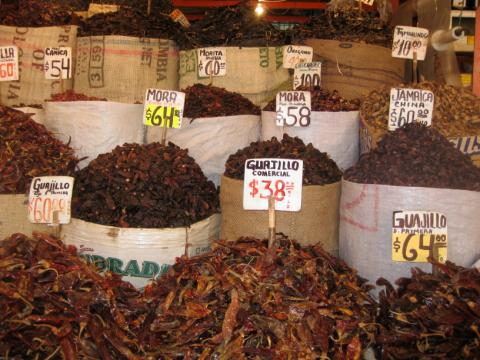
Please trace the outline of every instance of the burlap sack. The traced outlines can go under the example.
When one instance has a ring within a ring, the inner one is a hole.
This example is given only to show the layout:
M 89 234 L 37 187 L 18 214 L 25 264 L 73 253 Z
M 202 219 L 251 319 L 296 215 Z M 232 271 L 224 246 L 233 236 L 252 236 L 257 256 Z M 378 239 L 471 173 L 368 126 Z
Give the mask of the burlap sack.
M 364 154 L 377 147 L 377 144 L 385 134 L 382 130 L 370 126 L 363 118 L 360 113 L 360 154 Z M 480 167 L 480 135 L 466 135 L 465 137 L 455 138 L 447 138 L 459 150 L 470 157 L 476 166 Z
M 28 197 L 23 194 L 13 194 L 11 195 L 0 195 L 0 241 L 14 233 L 23 233 L 26 235 L 31 235 L 32 231 L 40 231 L 54 234 L 54 228 L 39 224 L 33 224 L 29 222 L 27 206 L 28 202 Z
M 276 211 L 276 232 L 281 232 L 303 245 L 310 245 L 320 242 L 327 251 L 336 256 L 338 255 L 338 236 L 339 206 L 341 187 L 339 182 L 323 186 L 304 186 L 302 190 L 302 207 L 300 212 L 292 212 Z M 220 190 L 220 196 L 222 215 L 221 239 L 236 240 L 242 236 L 251 236 L 263 239 L 268 236 L 268 211 L 243 210 L 243 180 L 235 180 L 222 175 Z
M 129 37 L 125 36 L 93 36 L 78 38 L 77 59 L 75 74 L 74 91 L 114 101 L 129 103 L 139 102 L 143 103 L 146 89 L 151 88 L 175 90 L 178 88 L 178 51 L 173 41 L 162 39 Z
M 77 26 L 27 28 L 4 26 L 0 26 L 0 46 L 14 45 L 18 47 L 19 55 L 19 81 L 0 82 L 0 103 L 8 106 L 22 103 L 27 104 L 43 104 L 44 100 L 50 98 L 52 94 L 59 93 L 72 88 L 73 84 L 73 79 L 63 80 L 49 80 L 45 79 L 44 65 L 44 51 L 46 47 L 72 47 L 72 67 L 75 63 Z
M 186 228 L 145 229 L 139 228 L 121 228 L 96 224 L 73 218 L 70 224 L 61 226 L 61 237 L 67 244 L 76 246 L 80 256 L 84 257 L 87 261 L 96 263 L 99 267 L 107 269 L 124 276 L 124 280 L 129 281 L 136 287 L 144 287 L 148 281 L 165 273 L 171 265 L 175 263 L 176 258 L 185 255 L 189 257 L 199 255 L 210 250 L 211 242 L 218 239 L 220 228 L 220 214 L 215 214 Z
M 251 100 L 255 104 L 260 105 L 275 97 L 278 91 L 291 89 L 292 83 L 287 69 L 283 69 L 283 47 L 244 48 L 232 47 L 227 47 L 226 75 L 209 78 L 201 78 L 198 76 L 197 57 L 197 50 L 180 51 L 179 87 L 183 89 L 196 83 L 215 86 L 224 88 L 230 91 L 239 93 Z
M 307 39 L 304 44 L 312 47 L 314 52 L 314 61 L 322 61 L 322 77 L 321 81 L 322 87 L 332 91 L 337 90 L 345 97 L 350 99 L 360 97 L 367 94 L 372 90 L 384 85 L 394 85 L 403 82 L 405 60 L 391 57 L 391 49 L 375 45 L 351 42 L 343 42 L 335 40 Z

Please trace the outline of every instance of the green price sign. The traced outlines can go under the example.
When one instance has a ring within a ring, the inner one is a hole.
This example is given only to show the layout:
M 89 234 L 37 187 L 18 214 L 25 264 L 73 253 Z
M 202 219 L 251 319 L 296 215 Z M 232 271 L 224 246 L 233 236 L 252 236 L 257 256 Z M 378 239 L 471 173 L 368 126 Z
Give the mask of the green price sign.
M 145 109 L 144 124 L 148 126 L 154 126 L 172 128 L 180 128 L 181 126 L 180 108 L 176 107 L 168 106 L 164 106 L 157 104 L 147 104 Z

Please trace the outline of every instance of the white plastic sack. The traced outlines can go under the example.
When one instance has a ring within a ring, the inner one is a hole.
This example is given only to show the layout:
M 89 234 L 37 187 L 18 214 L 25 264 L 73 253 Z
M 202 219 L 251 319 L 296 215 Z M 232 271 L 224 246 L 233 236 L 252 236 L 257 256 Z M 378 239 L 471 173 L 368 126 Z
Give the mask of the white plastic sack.
M 92 36 L 90 37 L 78 37 L 77 58 L 75 73 L 74 91 L 114 101 L 130 103 L 139 102 L 143 103 L 146 89 L 151 88 L 174 90 L 178 89 L 178 50 L 174 42 L 166 39 L 144 38 L 121 36 Z
M 47 27 L 31 28 L 7 26 L 0 26 L 0 46 L 14 45 L 18 47 L 19 59 L 19 81 L 14 81 L 0 82 L 0 103 L 9 106 L 22 103 L 27 104 L 42 104 L 45 100 L 50 98 L 52 94 L 59 93 L 72 88 L 73 84 L 73 79 L 63 80 L 49 80 L 45 79 L 44 65 L 44 52 L 46 47 L 72 47 L 72 54 L 76 54 L 76 44 L 77 26 Z M 75 61 L 73 57 L 72 64 L 73 67 Z
M 284 133 L 301 138 L 306 144 L 312 143 L 314 147 L 323 152 L 328 153 L 341 169 L 344 170 L 352 166 L 358 161 L 359 155 L 359 122 L 358 111 L 342 112 L 319 112 L 315 111 L 311 113 L 311 124 L 307 127 L 282 127 L 276 125 L 276 113 L 271 111 L 262 111 L 262 140 L 268 140 L 275 136 L 280 140 Z
M 383 277 L 392 282 L 401 277 L 409 277 L 411 268 L 416 267 L 429 272 L 433 269 L 431 264 L 415 262 L 392 262 L 392 215 L 394 211 L 430 211 L 442 213 L 446 216 L 448 236 L 447 259 L 461 266 L 470 267 L 480 256 L 480 192 L 461 190 L 442 189 L 364 184 L 359 184 L 343 180 L 340 210 L 340 256 L 352 267 L 358 270 L 359 275 L 375 283 L 379 277 Z
M 45 126 L 60 140 L 65 143 L 70 142 L 70 146 L 76 151 L 76 155 L 80 158 L 89 156 L 78 165 L 83 168 L 100 154 L 108 152 L 117 146 L 126 143 L 144 143 L 144 125 L 142 124 L 143 104 L 130 104 L 102 101 L 82 101 L 54 102 L 48 101 L 45 105 Z
M 157 277 L 166 272 L 170 265 L 174 264 L 177 257 L 184 255 L 193 256 L 199 255 L 210 250 L 212 241 L 218 239 L 220 227 L 220 214 L 215 214 L 186 228 L 145 229 L 139 228 L 121 228 L 96 224 L 73 218 L 70 224 L 61 226 L 61 237 L 66 244 L 73 245 L 77 247 L 80 256 L 84 257 L 87 261 L 96 263 L 99 267 L 103 267 L 111 271 L 124 276 L 124 280 L 129 281 L 136 287 L 144 287 L 150 279 Z
M 206 85 L 211 84 L 218 87 L 224 88 L 229 91 L 239 93 L 246 97 L 254 103 L 259 105 L 274 98 L 278 91 L 291 89 L 292 83 L 287 69 L 283 68 L 283 47 L 227 47 L 226 72 L 226 76 L 220 76 L 201 78 L 198 76 L 197 55 L 197 50 L 180 51 L 179 89 L 183 89 L 194 84 L 199 83 Z
M 189 149 L 189 155 L 193 157 L 199 165 L 206 176 L 218 186 L 220 182 L 220 176 L 224 173 L 225 167 L 225 163 L 229 155 L 244 147 L 248 146 L 251 142 L 258 141 L 260 134 L 260 116 L 254 115 L 239 115 L 235 116 L 204 118 L 197 118 L 193 120 L 188 118 L 183 118 L 181 129 L 169 129 L 167 133 L 167 140 L 172 142 L 181 147 Z M 161 140 L 162 129 L 157 127 L 148 127 L 147 138 L 147 142 L 153 142 Z
M 27 114 L 30 114 L 32 119 L 36 122 L 40 124 L 44 124 L 45 120 L 45 111 L 43 108 L 23 107 L 16 107 L 15 110 L 17 110 Z

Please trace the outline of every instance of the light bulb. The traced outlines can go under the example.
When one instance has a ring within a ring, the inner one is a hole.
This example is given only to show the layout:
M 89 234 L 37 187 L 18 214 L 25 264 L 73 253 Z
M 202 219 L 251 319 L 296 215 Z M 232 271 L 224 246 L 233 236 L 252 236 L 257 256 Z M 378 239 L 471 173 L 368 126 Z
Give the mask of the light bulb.
M 257 16 L 259 16 L 263 15 L 265 10 L 261 3 L 257 3 L 257 5 L 255 9 L 255 12 Z

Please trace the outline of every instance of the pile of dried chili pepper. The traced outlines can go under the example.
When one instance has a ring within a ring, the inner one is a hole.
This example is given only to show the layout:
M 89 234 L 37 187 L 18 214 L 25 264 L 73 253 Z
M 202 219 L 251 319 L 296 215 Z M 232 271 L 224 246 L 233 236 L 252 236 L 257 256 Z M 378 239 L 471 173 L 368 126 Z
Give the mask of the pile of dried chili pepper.
M 348 111 L 358 111 L 361 103 L 359 99 L 353 99 L 349 100 L 341 97 L 337 90 L 331 92 L 320 87 L 315 87 L 311 88 L 305 87 L 295 89 L 299 91 L 310 91 L 311 95 L 311 111 L 318 111 L 339 112 Z M 264 108 L 263 111 L 276 111 L 276 99 L 272 99 Z
M 376 341 L 382 359 L 480 359 L 480 272 L 476 268 L 471 269 L 463 268 L 448 262 L 444 264 L 436 264 L 439 270 L 439 276 L 424 272 L 419 269 L 412 269 L 412 278 L 402 278 L 396 281 L 399 289 L 395 290 L 386 279 L 378 279 L 377 284 L 387 287 L 380 294 L 380 314 L 377 321 L 381 326 Z
M 185 102 L 184 116 L 190 118 L 213 117 L 220 116 L 243 115 L 260 115 L 260 108 L 254 104 L 248 99 L 237 93 L 228 91 L 223 88 L 198 84 L 196 84 L 181 91 L 186 93 Z
M 107 99 L 90 96 L 84 95 L 86 94 L 77 93 L 73 90 L 69 89 L 62 93 L 53 94 L 51 97 L 52 98 L 47 101 L 59 102 L 78 101 L 107 101 Z
M 211 253 L 189 259 L 183 257 L 158 281 L 145 289 L 145 299 L 155 305 L 147 319 L 141 337 L 148 351 L 157 358 L 166 359 L 360 359 L 361 354 L 374 341 L 375 329 L 374 322 L 377 306 L 368 294 L 370 286 L 342 261 L 330 255 L 318 245 L 301 248 L 296 242 L 279 238 L 277 245 L 269 249 L 266 241 L 249 238 L 243 238 L 236 242 L 218 242 Z
M 76 256 L 75 249 L 65 247 L 60 241 L 43 234 L 34 234 L 32 238 L 17 233 L 3 241 L 0 250 L 0 357 L 6 359 L 127 359 L 136 360 L 144 359 L 142 348 L 135 334 L 141 327 L 147 313 L 141 294 L 130 284 L 123 281 L 117 276 L 108 272 L 103 276 L 96 272 L 95 268 Z
M 68 175 L 72 176 L 79 160 L 75 157 L 73 149 L 56 139 L 44 126 L 37 123 L 27 114 L 4 106 L 0 106 L 0 194 L 24 193 L 28 191 L 32 178 L 39 176 Z
M 151 143 L 147 145 L 127 144 L 117 147 L 109 153 L 99 155 L 85 168 L 77 171 L 72 203 L 72 212 L 74 217 L 99 224 L 123 227 L 159 228 L 188 226 L 206 218 L 219 211 L 219 201 L 218 192 L 213 182 L 209 181 L 193 158 L 188 155 L 188 151 L 170 143 L 164 146 L 159 143 Z
M 336 164 L 326 153 L 322 153 L 310 143 L 307 146 L 299 137 L 294 137 L 284 134 L 283 139 L 279 142 L 275 136 L 270 140 L 253 142 L 248 146 L 229 156 L 225 165 L 225 176 L 235 179 L 243 180 L 244 176 L 244 168 L 246 160 L 256 158 L 274 158 L 299 159 L 304 161 L 303 168 L 303 185 L 323 185 L 333 183 L 339 181 L 343 174 Z
M 9 26 L 26 27 L 61 26 L 64 25 L 78 24 L 80 20 L 70 9 L 63 4 L 57 4 L 47 1 L 36 1 L 31 0 L 27 1 L 21 1 L 17 6 L 9 7 L 2 7 L 0 13 L 0 24 Z

